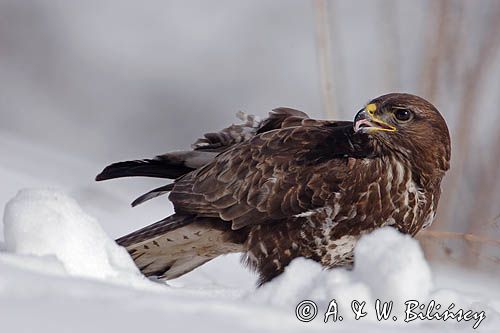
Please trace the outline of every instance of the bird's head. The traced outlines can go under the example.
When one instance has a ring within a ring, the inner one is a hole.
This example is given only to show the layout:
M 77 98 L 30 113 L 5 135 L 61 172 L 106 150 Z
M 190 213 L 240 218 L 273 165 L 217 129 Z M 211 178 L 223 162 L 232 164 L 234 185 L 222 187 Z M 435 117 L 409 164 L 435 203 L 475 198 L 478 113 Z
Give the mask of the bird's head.
M 366 134 L 374 141 L 381 153 L 390 152 L 410 161 L 415 166 L 427 172 L 436 172 L 442 175 L 449 169 L 449 164 L 451 151 L 450 138 L 445 120 L 434 106 L 422 98 L 411 94 L 391 93 L 374 99 L 367 104 L 364 109 L 358 112 L 354 121 L 354 132 Z

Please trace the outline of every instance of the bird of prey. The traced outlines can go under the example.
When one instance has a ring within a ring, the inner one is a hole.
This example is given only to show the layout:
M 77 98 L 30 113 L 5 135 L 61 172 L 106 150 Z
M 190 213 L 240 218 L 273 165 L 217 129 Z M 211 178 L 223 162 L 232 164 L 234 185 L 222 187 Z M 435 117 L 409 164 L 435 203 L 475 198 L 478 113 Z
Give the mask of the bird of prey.
M 97 181 L 121 177 L 142 176 L 175 179 L 172 183 L 148 192 L 134 201 L 133 206 L 168 192 L 176 214 L 116 240 L 118 244 L 126 248 L 143 274 L 161 279 L 174 279 L 220 255 L 238 252 L 243 253 L 243 262 L 258 272 L 260 285 L 279 275 L 295 257 L 311 258 L 328 268 L 352 265 L 354 245 L 362 235 L 380 227 L 391 226 L 406 234 L 414 235 L 433 222 L 440 196 L 440 183 L 449 167 L 451 148 L 446 122 L 436 108 L 426 100 L 410 94 L 391 93 L 372 100 L 356 114 L 353 122 L 310 119 L 304 112 L 287 108 L 278 108 L 269 113 L 269 117 L 261 121 L 248 115 L 244 124 L 230 126 L 217 133 L 206 134 L 193 145 L 193 150 L 169 153 L 149 159 L 115 163 L 107 167 L 96 177 Z

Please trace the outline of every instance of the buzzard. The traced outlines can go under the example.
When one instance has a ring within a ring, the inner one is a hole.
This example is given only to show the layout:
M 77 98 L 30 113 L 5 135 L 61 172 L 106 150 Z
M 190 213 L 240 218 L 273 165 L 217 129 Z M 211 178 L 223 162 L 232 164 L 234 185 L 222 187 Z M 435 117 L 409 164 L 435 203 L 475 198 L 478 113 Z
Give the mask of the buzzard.
M 206 134 L 193 145 L 193 150 L 165 154 L 149 159 L 115 163 L 107 167 L 96 177 L 96 181 L 129 176 L 143 176 L 175 179 L 172 183 L 153 190 L 134 200 L 133 206 L 168 192 L 176 214 L 116 240 L 118 244 L 126 248 L 143 274 L 163 279 L 176 278 L 220 255 L 237 252 L 243 252 L 243 261 L 259 273 L 261 285 L 279 275 L 294 257 L 306 257 L 319 262 L 327 268 L 353 265 L 353 248 L 360 236 L 382 226 L 392 226 L 404 233 L 414 235 L 433 222 L 441 191 L 440 183 L 450 164 L 450 138 L 445 120 L 434 106 L 422 98 L 410 94 L 392 93 L 374 99 L 356 114 L 353 122 L 310 119 L 304 112 L 287 108 L 274 109 L 264 121 L 248 115 L 244 124 L 231 126 L 217 133 Z

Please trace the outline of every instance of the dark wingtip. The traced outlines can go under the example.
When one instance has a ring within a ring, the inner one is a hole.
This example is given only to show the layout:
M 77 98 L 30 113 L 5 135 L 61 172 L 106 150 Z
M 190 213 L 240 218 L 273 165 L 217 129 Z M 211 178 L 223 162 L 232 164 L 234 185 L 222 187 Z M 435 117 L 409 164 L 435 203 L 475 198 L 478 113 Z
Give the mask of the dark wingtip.
M 145 201 L 147 200 L 144 200 L 144 195 L 141 196 L 137 198 L 131 203 L 131 207 L 135 207 L 139 205 Z
M 95 177 L 95 181 L 101 181 L 117 178 L 116 172 L 115 168 L 117 163 L 111 165 L 106 167 Z
M 153 159 L 148 159 L 127 161 L 114 163 L 106 167 L 101 173 L 96 176 L 95 180 L 99 181 L 117 178 L 128 177 L 134 177 L 139 176 L 143 177 L 164 178 L 175 179 L 193 170 L 194 169 L 183 165 L 179 165 L 166 158 L 155 158 Z
M 103 174 L 103 172 L 99 173 L 95 178 L 95 181 L 102 181 L 107 179 Z
M 96 174 L 95 181 L 98 181 L 96 182 L 112 179 L 117 177 L 115 176 L 113 171 L 114 171 L 116 163 L 105 167 L 97 176 Z
M 147 201 L 162 195 L 169 192 L 173 189 L 174 183 L 171 183 L 152 190 L 142 195 L 136 199 L 131 203 L 131 206 L 134 207 Z

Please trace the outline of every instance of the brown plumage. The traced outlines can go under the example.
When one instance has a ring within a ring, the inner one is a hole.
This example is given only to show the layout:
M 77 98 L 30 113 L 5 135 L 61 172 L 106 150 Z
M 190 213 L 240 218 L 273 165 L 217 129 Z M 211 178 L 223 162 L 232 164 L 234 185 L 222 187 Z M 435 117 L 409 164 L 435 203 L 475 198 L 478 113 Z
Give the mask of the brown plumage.
M 233 125 L 217 133 L 208 134 L 193 145 L 193 151 L 166 154 L 151 160 L 123 162 L 108 166 L 96 179 L 101 180 L 134 175 L 176 178 L 174 183 L 152 191 L 136 200 L 136 204 L 168 192 L 176 213 L 163 220 L 117 240 L 118 244 L 125 246 L 144 275 L 168 279 L 177 277 L 222 254 L 242 251 L 246 263 L 260 274 L 260 284 L 280 274 L 292 259 L 301 256 L 313 259 L 330 268 L 353 264 L 353 247 L 360 236 L 382 226 L 392 226 L 405 233 L 414 235 L 433 221 L 440 195 L 440 183 L 449 166 L 450 154 L 450 139 L 445 121 L 433 105 L 421 98 L 410 94 L 389 94 L 374 99 L 356 115 L 354 122 L 314 120 L 302 112 L 285 108 L 275 109 L 263 122 L 249 116 L 243 125 Z

